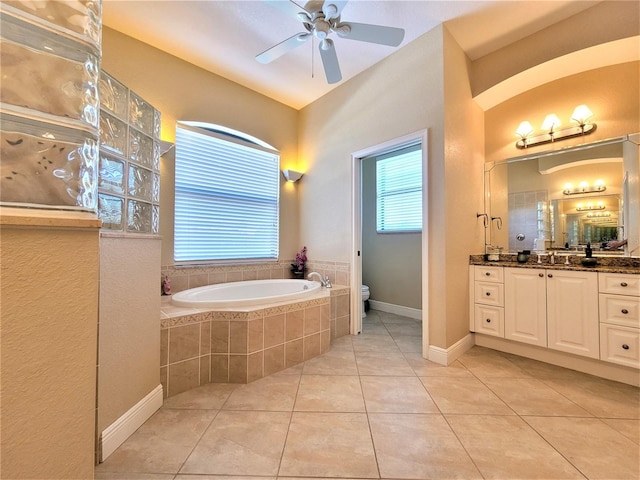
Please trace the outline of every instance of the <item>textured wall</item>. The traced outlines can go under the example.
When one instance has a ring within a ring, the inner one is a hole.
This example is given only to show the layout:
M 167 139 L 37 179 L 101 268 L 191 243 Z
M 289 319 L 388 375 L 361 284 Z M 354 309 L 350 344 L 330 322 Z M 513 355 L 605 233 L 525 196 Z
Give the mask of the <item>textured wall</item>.
M 98 404 L 98 435 L 160 384 L 158 367 L 160 352 L 160 238 L 109 236 L 103 235 L 100 240 L 100 300 Z
M 1 349 L 2 379 L 1 386 L 2 408 L 1 465 L 2 478 L 93 479 L 94 453 L 96 363 L 98 308 L 98 228 L 82 229 L 48 227 L 7 227 L 4 215 L 0 242 L 1 276 Z M 45 223 L 56 223 L 50 219 Z

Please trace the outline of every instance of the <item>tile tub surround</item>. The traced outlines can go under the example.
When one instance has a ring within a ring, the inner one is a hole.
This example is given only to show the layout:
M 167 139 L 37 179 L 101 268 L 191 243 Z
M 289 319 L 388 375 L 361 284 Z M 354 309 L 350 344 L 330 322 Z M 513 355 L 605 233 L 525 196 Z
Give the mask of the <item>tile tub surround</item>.
M 173 294 L 174 293 L 193 288 L 220 283 L 253 280 L 293 278 L 290 271 L 293 260 L 285 261 L 274 263 L 239 265 L 178 267 L 171 265 L 161 266 L 161 278 L 169 277 Z M 348 263 L 321 261 L 307 262 L 307 273 L 314 271 L 329 277 L 333 285 L 350 285 L 349 267 Z
M 248 383 L 305 361 L 329 350 L 332 339 L 349 333 L 349 288 L 340 286 L 326 289 L 304 301 L 249 309 L 228 309 L 212 311 L 178 307 L 172 305 L 169 297 L 162 297 L 161 322 L 160 374 L 165 398 L 208 383 Z

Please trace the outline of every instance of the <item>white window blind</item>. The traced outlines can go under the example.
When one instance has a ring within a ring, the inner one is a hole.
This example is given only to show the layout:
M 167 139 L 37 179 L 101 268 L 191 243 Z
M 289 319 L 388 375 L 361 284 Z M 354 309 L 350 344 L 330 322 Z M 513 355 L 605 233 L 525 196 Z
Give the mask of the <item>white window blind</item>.
M 421 144 L 411 146 L 377 157 L 376 167 L 377 203 L 377 229 L 378 233 L 399 232 L 418 232 L 422 230 L 422 159 Z
M 245 141 L 234 136 L 220 135 L 205 130 L 178 126 L 176 134 L 174 261 L 185 262 L 239 260 L 266 260 L 278 258 L 279 217 L 279 156 L 277 152 Z

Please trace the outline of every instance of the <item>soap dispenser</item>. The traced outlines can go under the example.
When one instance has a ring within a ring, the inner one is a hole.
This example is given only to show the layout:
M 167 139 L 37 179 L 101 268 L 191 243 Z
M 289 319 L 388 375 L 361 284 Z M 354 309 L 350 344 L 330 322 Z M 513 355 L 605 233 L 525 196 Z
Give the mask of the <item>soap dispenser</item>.
M 585 256 L 581 261 L 582 265 L 588 267 L 592 267 L 596 265 L 597 264 L 597 260 L 596 259 L 592 257 L 593 252 L 592 251 L 590 242 L 588 242 L 585 251 Z
M 590 242 L 588 242 L 585 251 L 585 257 L 588 258 L 592 258 L 592 250 Z

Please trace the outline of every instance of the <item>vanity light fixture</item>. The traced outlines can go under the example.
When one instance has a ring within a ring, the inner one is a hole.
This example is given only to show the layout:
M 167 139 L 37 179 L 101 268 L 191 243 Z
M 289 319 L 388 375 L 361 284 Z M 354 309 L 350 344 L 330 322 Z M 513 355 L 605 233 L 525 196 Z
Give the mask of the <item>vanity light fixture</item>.
M 571 183 L 565 184 L 563 191 L 563 195 L 569 195 L 591 193 L 598 193 L 606 191 L 606 186 L 602 180 L 597 180 L 594 185 L 590 186 L 585 182 L 581 182 L 579 186 L 575 189 Z
M 303 175 L 304 174 L 293 170 L 286 169 L 288 170 L 282 170 L 283 175 L 287 181 L 288 182 L 297 182 Z
M 587 214 L 586 215 L 587 218 L 598 218 L 609 217 L 611 216 L 611 212 L 606 211 L 604 212 L 591 212 Z
M 516 131 L 516 135 L 521 138 L 516 143 L 517 149 L 525 149 L 529 147 L 546 144 L 560 140 L 582 136 L 592 133 L 597 127 L 595 123 L 589 123 L 588 120 L 594 115 L 591 111 L 585 104 L 576 106 L 570 120 L 579 124 L 564 128 L 559 128 L 561 123 L 558 117 L 554 114 L 548 114 L 542 125 L 543 133 L 532 136 L 533 130 L 530 123 L 525 121 L 521 123 Z
M 606 206 L 603 201 L 600 201 L 595 204 L 589 203 L 586 205 L 580 204 L 582 203 L 577 204 L 576 209 L 578 211 L 586 211 L 603 210 L 607 207 Z

